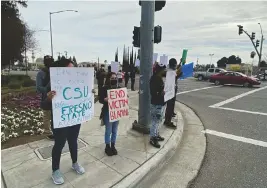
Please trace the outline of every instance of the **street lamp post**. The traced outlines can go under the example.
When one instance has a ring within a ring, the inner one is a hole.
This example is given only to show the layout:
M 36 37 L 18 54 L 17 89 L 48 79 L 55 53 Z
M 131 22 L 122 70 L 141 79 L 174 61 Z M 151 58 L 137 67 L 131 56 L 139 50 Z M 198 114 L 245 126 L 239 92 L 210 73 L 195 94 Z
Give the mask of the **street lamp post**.
M 210 67 L 211 69 L 212 59 L 212 58 L 214 54 L 209 54 L 210 58 L 211 57 L 210 63 Z
M 49 16 L 50 28 L 50 35 L 51 49 L 51 55 L 53 58 L 53 46 L 52 31 L 52 23 L 51 18 L 52 14 L 55 14 L 65 12 L 79 12 L 76 10 L 61 10 L 63 11 L 49 12 Z
M 261 62 L 262 54 L 262 50 L 264 38 L 262 28 L 260 23 L 258 23 L 260 27 L 261 31 L 261 36 L 262 34 L 261 39 L 261 44 L 260 51 L 259 64 Z

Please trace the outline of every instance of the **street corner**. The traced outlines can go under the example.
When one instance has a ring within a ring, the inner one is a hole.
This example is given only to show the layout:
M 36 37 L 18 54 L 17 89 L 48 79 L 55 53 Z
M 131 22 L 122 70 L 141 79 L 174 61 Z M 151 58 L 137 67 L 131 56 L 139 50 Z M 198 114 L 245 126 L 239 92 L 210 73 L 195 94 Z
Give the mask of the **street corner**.
M 184 173 L 180 173 L 184 176 L 178 180 L 181 185 L 186 188 L 196 178 L 201 167 L 205 156 L 206 150 L 206 137 L 203 132 L 205 129 L 203 124 L 200 119 L 191 108 L 181 103 L 178 103 L 178 107 L 183 117 L 184 123 L 184 131 L 183 138 L 180 145 L 179 149 L 179 153 L 177 157 L 176 164 L 180 167 L 179 170 Z
M 160 129 L 161 136 L 162 136 L 166 139 L 160 144 L 162 145 L 160 149 L 157 149 L 153 147 L 149 144 L 149 136 L 147 135 L 143 135 L 144 139 L 143 140 L 145 145 L 144 146 L 145 151 L 147 154 L 147 160 L 143 163 L 137 168 L 129 174 L 116 184 L 112 187 L 115 188 L 126 188 L 124 187 L 131 188 L 136 187 L 141 185 L 144 180 L 148 177 L 153 176 L 154 173 L 160 170 L 173 155 L 174 154 L 176 149 L 179 145 L 181 142 L 183 135 L 184 125 L 184 121 L 181 113 L 177 111 L 177 116 L 176 120 L 177 124 L 177 128 L 176 130 L 167 128 L 168 127 L 162 126 Z

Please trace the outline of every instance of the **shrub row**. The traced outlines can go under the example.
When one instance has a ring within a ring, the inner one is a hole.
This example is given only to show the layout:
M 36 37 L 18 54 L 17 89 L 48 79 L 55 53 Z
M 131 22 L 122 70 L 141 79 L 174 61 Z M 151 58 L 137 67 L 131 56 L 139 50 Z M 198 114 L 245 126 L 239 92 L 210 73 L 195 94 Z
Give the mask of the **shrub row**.
M 2 87 L 5 86 L 6 86 L 10 89 L 20 89 L 22 87 L 26 87 L 35 86 L 35 81 L 30 78 L 30 76 L 26 75 L 1 75 L 1 81 Z

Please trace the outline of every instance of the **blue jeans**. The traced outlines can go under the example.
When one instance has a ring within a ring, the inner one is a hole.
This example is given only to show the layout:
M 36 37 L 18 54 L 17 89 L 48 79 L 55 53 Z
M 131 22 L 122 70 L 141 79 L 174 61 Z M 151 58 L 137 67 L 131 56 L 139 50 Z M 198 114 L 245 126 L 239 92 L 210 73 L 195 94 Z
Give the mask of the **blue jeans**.
M 104 123 L 105 127 L 105 143 L 107 144 L 114 143 L 116 142 L 118 127 L 119 121 L 111 122 L 109 122 L 109 113 L 107 112 L 105 112 L 103 118 Z
M 165 109 L 164 106 L 160 105 L 152 105 L 151 103 L 151 124 L 152 124 L 150 128 L 150 137 L 155 137 L 159 135 L 159 128 L 160 124 L 162 121 L 163 117 L 163 113 Z

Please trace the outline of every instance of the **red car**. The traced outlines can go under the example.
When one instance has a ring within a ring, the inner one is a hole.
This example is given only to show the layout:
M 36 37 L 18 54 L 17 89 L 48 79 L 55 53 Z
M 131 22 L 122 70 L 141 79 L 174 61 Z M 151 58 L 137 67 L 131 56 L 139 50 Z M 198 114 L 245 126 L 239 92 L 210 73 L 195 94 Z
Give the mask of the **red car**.
M 227 71 L 229 72 L 218 73 L 220 74 L 212 75 L 210 78 L 210 82 L 215 83 L 215 85 L 222 85 L 226 84 L 237 85 L 242 85 L 245 87 L 251 87 L 254 85 L 260 85 L 261 83 L 257 78 L 249 77 L 247 75 L 237 72 L 231 72 Z

